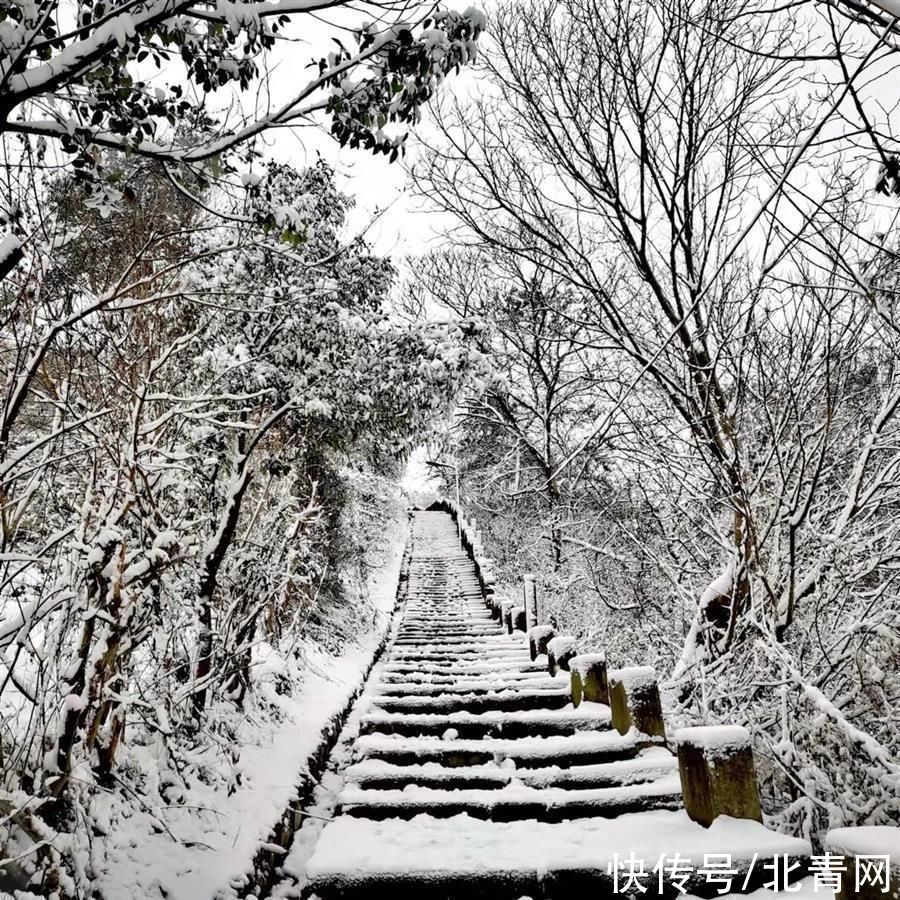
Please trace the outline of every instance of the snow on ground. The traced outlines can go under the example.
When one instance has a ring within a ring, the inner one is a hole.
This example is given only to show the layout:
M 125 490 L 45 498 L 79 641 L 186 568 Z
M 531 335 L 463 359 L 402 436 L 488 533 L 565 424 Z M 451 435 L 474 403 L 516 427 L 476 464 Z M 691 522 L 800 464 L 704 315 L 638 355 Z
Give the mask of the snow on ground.
M 295 796 L 298 782 L 330 719 L 342 711 L 360 687 L 374 653 L 389 624 L 406 535 L 399 530 L 391 540 L 384 567 L 369 579 L 369 599 L 380 613 L 381 627 L 368 632 L 336 658 L 309 642 L 298 647 L 302 690 L 290 697 L 277 690 L 277 674 L 287 663 L 278 656 L 262 654 L 256 706 L 247 710 L 246 721 L 237 725 L 234 743 L 219 741 L 221 747 L 198 752 L 197 772 L 232 754 L 232 792 L 226 795 L 218 781 L 204 785 L 202 777 L 190 779 L 190 790 L 166 808 L 146 809 L 127 804 L 118 793 L 107 795 L 97 809 L 110 823 L 107 834 L 94 840 L 93 862 L 98 871 L 95 884 L 107 900 L 139 900 L 143 898 L 189 900 L 234 896 L 258 849 Z M 154 755 L 155 747 L 131 748 L 133 762 L 153 773 L 153 759 L 136 757 Z
M 836 852 L 854 855 L 883 855 L 890 856 L 893 864 L 900 868 L 900 827 L 888 826 L 861 826 L 832 829 L 826 836 L 826 845 Z

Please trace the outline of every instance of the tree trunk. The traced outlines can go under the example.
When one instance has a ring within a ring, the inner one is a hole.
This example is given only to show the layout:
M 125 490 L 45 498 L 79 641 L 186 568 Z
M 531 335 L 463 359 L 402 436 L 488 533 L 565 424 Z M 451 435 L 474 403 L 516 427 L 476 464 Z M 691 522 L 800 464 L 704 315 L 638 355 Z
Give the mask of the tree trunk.
M 195 674 L 196 689 L 193 694 L 192 704 L 195 717 L 200 718 L 206 705 L 209 678 L 212 672 L 213 658 L 213 603 L 217 588 L 219 571 L 228 549 L 234 538 L 244 496 L 251 479 L 249 468 L 249 453 L 244 453 L 244 442 L 241 436 L 238 445 L 238 456 L 224 509 L 220 517 L 218 530 L 207 545 L 204 555 L 202 574 L 198 594 L 198 657 Z

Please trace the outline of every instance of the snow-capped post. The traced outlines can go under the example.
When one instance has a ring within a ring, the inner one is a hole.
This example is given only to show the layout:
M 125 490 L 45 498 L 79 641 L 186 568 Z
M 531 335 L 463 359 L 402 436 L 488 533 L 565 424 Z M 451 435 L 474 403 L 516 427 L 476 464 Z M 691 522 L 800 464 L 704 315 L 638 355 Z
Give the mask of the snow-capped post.
M 750 735 L 746 728 L 738 726 L 701 726 L 681 729 L 674 733 L 685 808 L 691 819 L 707 827 L 720 815 L 762 821 L 756 774 Z
M 510 612 L 515 604 L 513 600 L 502 600 L 500 606 L 500 619 L 501 623 L 506 629 L 508 633 L 512 633 L 512 627 L 510 623 Z
M 665 739 L 665 729 L 659 692 L 655 670 L 651 667 L 632 667 L 615 670 L 607 670 L 612 724 L 620 734 L 625 735 L 634 726 L 641 734 Z
M 570 636 L 555 636 L 547 643 L 548 669 L 550 674 L 555 676 L 560 670 L 569 671 L 569 660 L 577 655 L 577 644 L 575 638 Z
M 536 580 L 535 575 L 531 573 L 526 573 L 523 577 L 523 583 L 524 605 L 526 613 L 527 627 L 527 631 L 538 624 Z
M 494 560 L 489 558 L 484 558 L 483 581 L 483 589 L 487 606 L 490 606 L 494 593 L 496 585 L 496 577 L 494 573 Z
M 827 832 L 824 843 L 825 851 L 839 857 L 843 857 L 846 870 L 839 890 L 835 892 L 836 900 L 900 900 L 900 827 L 886 825 L 837 828 Z M 857 884 L 856 873 L 868 864 L 872 876 L 861 885 Z M 883 858 L 889 860 L 883 868 L 878 868 L 877 860 Z
M 569 670 L 571 674 L 571 693 L 573 705 L 577 708 L 583 700 L 605 704 L 609 704 L 609 694 L 606 655 L 601 652 L 591 654 L 580 654 L 572 658 L 569 662 Z
M 491 619 L 502 621 L 502 601 L 500 601 L 494 596 L 492 600 L 490 612 L 491 612 Z
M 527 632 L 526 609 L 521 606 L 516 606 L 511 609 L 510 615 L 512 627 L 514 631 Z
M 551 625 L 535 625 L 529 631 L 529 643 L 530 653 L 532 661 L 536 660 L 537 656 L 547 653 L 548 644 L 557 634 Z

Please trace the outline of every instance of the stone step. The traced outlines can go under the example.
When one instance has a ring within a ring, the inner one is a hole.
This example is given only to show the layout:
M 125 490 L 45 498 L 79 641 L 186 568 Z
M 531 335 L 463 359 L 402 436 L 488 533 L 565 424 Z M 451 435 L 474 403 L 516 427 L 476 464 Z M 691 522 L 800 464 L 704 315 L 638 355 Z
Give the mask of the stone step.
M 449 790 L 474 789 L 497 789 L 505 787 L 513 781 L 532 787 L 571 789 L 605 788 L 643 783 L 676 774 L 678 770 L 677 758 L 663 748 L 650 748 L 629 759 L 594 765 L 578 765 L 565 769 L 552 765 L 543 768 L 517 769 L 492 763 L 471 767 L 443 767 L 432 764 L 395 765 L 376 759 L 366 759 L 350 766 L 345 772 L 346 782 L 369 788 L 401 790 L 411 785 Z
M 461 738 L 503 737 L 508 738 L 559 735 L 571 735 L 582 731 L 601 730 L 610 728 L 610 710 L 603 705 L 584 703 L 577 710 L 570 706 L 554 711 L 540 708 L 519 713 L 501 712 L 472 713 L 466 712 L 446 715 L 398 713 L 385 712 L 380 708 L 384 698 L 376 697 L 371 700 L 375 707 L 363 716 L 360 725 L 360 734 L 378 733 L 411 736 L 442 736 L 451 731 Z
M 456 655 L 443 653 L 417 653 L 413 651 L 408 652 L 390 653 L 385 659 L 386 664 L 411 667 L 414 671 L 429 666 L 442 666 L 449 671 L 473 665 L 486 665 L 488 672 L 491 666 L 502 663 L 524 667 L 531 663 L 531 656 L 519 650 L 513 653 L 481 653 L 471 650 Z M 543 666 L 546 671 L 546 662 Z
M 600 732 L 580 733 L 565 737 L 539 737 L 523 739 L 445 740 L 426 737 L 409 738 L 392 735 L 363 735 L 357 740 L 355 748 L 359 758 L 377 759 L 397 765 L 409 765 L 433 762 L 448 767 L 473 766 L 502 762 L 516 768 L 539 768 L 551 765 L 563 768 L 612 762 L 634 758 L 646 745 L 630 736 L 624 737 L 612 730 Z
M 424 644 L 436 642 L 450 646 L 458 643 L 475 642 L 494 642 L 512 647 L 528 647 L 524 634 L 520 632 L 515 632 L 511 635 L 504 630 L 493 628 L 479 631 L 470 629 L 460 630 L 450 633 L 443 629 L 424 631 L 399 631 L 396 639 L 406 644 L 413 642 Z
M 340 814 L 377 819 L 397 818 L 409 819 L 422 814 L 443 818 L 464 814 L 474 818 L 505 822 L 527 819 L 545 822 L 558 822 L 575 818 L 596 817 L 606 818 L 657 809 L 679 809 L 682 805 L 680 778 L 675 774 L 650 783 L 583 790 L 568 790 L 556 788 L 533 788 L 517 785 L 498 790 L 445 790 L 419 787 L 401 790 L 373 790 L 350 785 L 339 794 L 338 805 Z
M 505 712 L 560 709 L 571 705 L 571 698 L 568 690 L 551 691 L 547 690 L 537 692 L 524 689 L 482 694 L 439 694 L 431 696 L 380 696 L 377 701 L 378 708 L 384 712 L 397 713 L 427 713 L 444 715 L 463 712 L 472 713 L 499 711 Z
M 404 656 L 412 658 L 438 657 L 452 662 L 462 656 L 470 656 L 474 654 L 507 659 L 520 659 L 524 662 L 532 662 L 528 649 L 519 643 L 514 643 L 493 638 L 488 642 L 472 642 L 451 648 L 442 648 L 429 644 L 401 645 L 392 647 L 390 653 L 394 656 L 400 657 Z
M 449 669 L 462 668 L 467 664 L 489 663 L 508 663 L 524 666 L 531 663 L 529 653 L 522 651 L 493 651 L 489 653 L 472 650 L 468 651 L 462 651 L 458 654 L 420 652 L 413 650 L 406 651 L 402 649 L 397 652 L 392 652 L 386 657 L 385 662 L 391 664 L 419 667 L 425 664 L 436 665 L 443 665 Z
M 545 671 L 538 672 L 511 672 L 501 678 L 487 679 L 481 676 L 474 676 L 455 678 L 449 675 L 432 677 L 426 680 L 422 675 L 417 679 L 404 680 L 399 682 L 383 680 L 376 682 L 372 689 L 373 696 L 392 695 L 424 695 L 465 693 L 475 694 L 526 688 L 534 690 L 545 690 L 556 691 L 560 689 L 560 680 L 547 675 Z
M 503 653 L 513 653 L 521 655 L 526 651 L 518 640 L 514 641 L 507 635 L 498 635 L 459 637 L 454 640 L 432 638 L 428 639 L 414 638 L 397 638 L 392 647 L 393 651 L 405 652 L 412 650 L 419 652 L 438 653 L 449 656 L 460 653 L 471 652 L 490 653 L 496 651 Z
M 547 674 L 547 666 L 545 661 L 530 662 L 525 663 L 515 660 L 478 660 L 474 662 L 460 662 L 455 665 L 451 662 L 422 661 L 390 662 L 386 660 L 383 664 L 383 676 L 395 675 L 401 678 L 434 675 L 478 675 L 485 677 L 495 674 L 502 676 L 511 672 L 526 674 L 540 673 Z
M 404 627 L 414 626 L 438 631 L 440 633 L 444 633 L 446 629 L 455 627 L 464 630 L 471 631 L 473 617 L 470 613 L 457 616 L 451 616 L 443 615 L 439 616 L 430 614 L 426 611 L 416 610 L 415 615 L 411 614 L 403 620 Z M 493 626 L 495 633 L 502 631 L 497 623 L 489 619 L 475 619 L 474 622 L 487 626 Z
M 459 641 L 466 641 L 489 638 L 504 638 L 512 644 L 512 640 L 505 632 L 493 627 L 488 626 L 482 629 L 467 628 L 454 630 L 444 629 L 427 630 L 400 628 L 397 633 L 397 640 L 407 642 L 413 640 L 424 642 L 437 641 L 452 643 Z
M 421 815 L 412 820 L 392 819 L 381 821 L 342 815 L 326 825 L 306 869 L 310 891 L 321 900 L 373 900 L 390 896 L 394 900 L 516 900 L 526 897 L 548 900 L 571 900 L 576 897 L 611 898 L 630 892 L 615 880 L 623 878 L 623 862 L 633 857 L 643 863 L 645 895 L 631 888 L 638 896 L 672 898 L 683 895 L 662 867 L 662 880 L 653 870 L 660 859 L 678 859 L 690 865 L 682 888 L 693 896 L 712 897 L 721 894 L 721 887 L 701 873 L 705 854 L 729 854 L 734 872 L 730 892 L 752 892 L 773 878 L 763 863 L 781 855 L 802 862 L 812 850 L 806 841 L 777 834 L 750 820 L 719 819 L 709 830 L 691 821 L 682 810 L 658 810 L 623 815 L 614 819 L 598 817 L 551 823 L 534 821 L 490 822 L 463 815 L 446 818 Z M 805 865 L 789 872 L 795 880 L 805 875 Z

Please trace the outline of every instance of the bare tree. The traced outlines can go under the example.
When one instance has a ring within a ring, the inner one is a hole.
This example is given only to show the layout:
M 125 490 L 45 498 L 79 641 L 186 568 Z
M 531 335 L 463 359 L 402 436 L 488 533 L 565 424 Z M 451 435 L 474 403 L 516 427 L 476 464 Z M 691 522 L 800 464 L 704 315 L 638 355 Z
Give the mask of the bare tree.
M 847 777 L 828 760 L 835 747 L 870 739 L 880 762 L 866 783 L 888 809 L 893 772 L 878 674 L 897 651 L 893 557 L 897 536 L 888 511 L 895 502 L 897 410 L 896 339 L 885 298 L 866 273 L 889 264 L 862 197 L 868 158 L 858 150 L 859 123 L 848 125 L 857 89 L 887 49 L 884 33 L 851 56 L 851 37 L 840 30 L 826 36 L 788 9 L 764 15 L 752 4 L 579 0 L 562 6 L 540 1 L 501 7 L 492 26 L 493 47 L 483 63 L 486 90 L 479 99 L 438 103 L 439 131 L 413 172 L 421 191 L 457 217 L 464 235 L 564 284 L 582 353 L 595 355 L 607 381 L 596 393 L 606 401 L 543 480 L 576 484 L 579 469 L 608 466 L 601 496 L 580 485 L 582 515 L 566 523 L 567 581 L 580 595 L 570 625 L 626 657 L 654 653 L 686 718 L 739 718 L 760 726 L 760 752 L 769 759 L 766 788 L 789 800 L 788 822 L 810 831 L 822 824 L 821 796 L 854 817 Z M 826 709 L 832 741 L 816 745 L 812 717 Z M 830 78 L 824 98 L 812 96 L 810 59 Z M 863 652 L 878 663 L 852 671 L 850 660 Z M 793 690 L 772 689 L 773 664 Z M 881 633 L 860 626 L 875 614 Z

